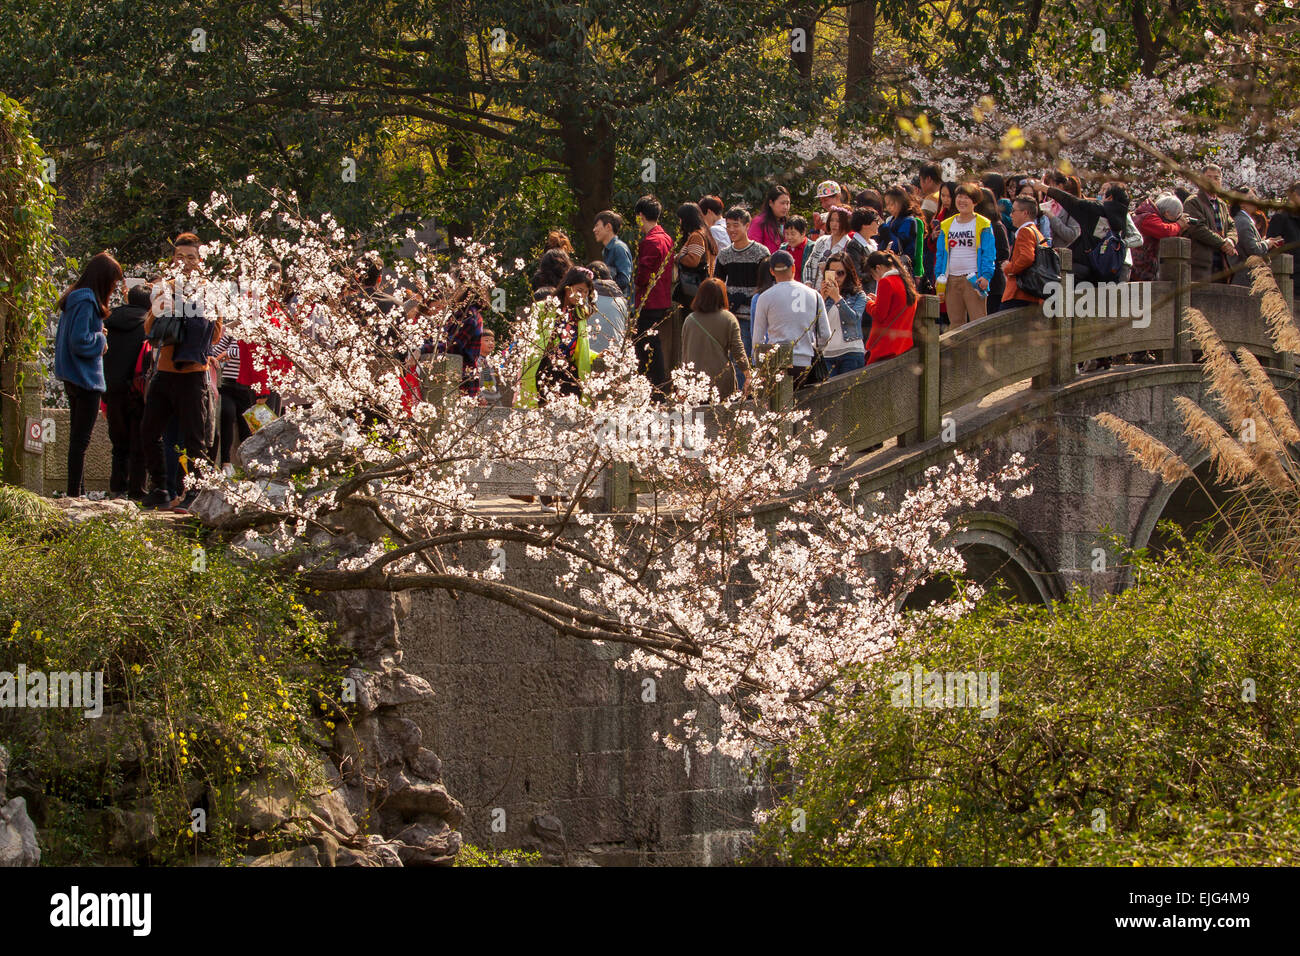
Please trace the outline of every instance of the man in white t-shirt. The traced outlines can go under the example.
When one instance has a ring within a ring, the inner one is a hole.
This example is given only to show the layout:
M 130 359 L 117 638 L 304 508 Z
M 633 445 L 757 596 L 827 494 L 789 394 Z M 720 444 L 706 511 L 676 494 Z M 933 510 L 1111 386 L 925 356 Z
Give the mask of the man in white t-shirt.
M 827 343 L 831 334 L 824 301 L 817 291 L 794 279 L 794 259 L 787 251 L 779 250 L 770 257 L 768 266 L 776 283 L 755 301 L 752 322 L 752 332 L 755 351 L 762 345 L 793 343 L 793 369 L 796 387 L 812 384 L 810 373 L 814 360 L 821 361 L 816 352 Z

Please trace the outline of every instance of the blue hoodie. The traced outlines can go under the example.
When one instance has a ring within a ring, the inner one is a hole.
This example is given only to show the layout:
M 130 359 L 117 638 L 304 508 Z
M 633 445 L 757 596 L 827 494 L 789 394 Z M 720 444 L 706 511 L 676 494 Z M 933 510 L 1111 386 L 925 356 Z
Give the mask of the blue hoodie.
M 103 352 L 107 340 L 103 327 L 103 312 L 93 290 L 83 288 L 71 292 L 66 299 L 56 332 L 54 373 L 57 378 L 89 390 L 103 392 L 106 388 L 103 367 Z

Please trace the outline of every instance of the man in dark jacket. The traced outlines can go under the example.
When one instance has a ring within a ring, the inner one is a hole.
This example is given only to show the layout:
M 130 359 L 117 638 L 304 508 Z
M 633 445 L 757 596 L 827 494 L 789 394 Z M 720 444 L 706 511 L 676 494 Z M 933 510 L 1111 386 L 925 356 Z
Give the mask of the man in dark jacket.
M 129 290 L 126 303 L 113 309 L 104 322 L 108 348 L 104 360 L 106 414 L 112 450 L 112 464 L 109 488 L 113 497 L 128 496 L 139 501 L 145 497 L 145 457 L 140 435 L 140 426 L 144 410 L 144 393 L 135 387 L 134 375 L 137 361 L 146 338 L 144 321 L 151 304 L 151 288 L 139 283 Z
M 1300 258 L 1300 180 L 1289 186 L 1286 198 L 1292 206 L 1292 211 L 1283 210 L 1276 212 L 1270 220 L 1267 234 L 1268 238 L 1281 237 L 1283 242 L 1276 252 L 1287 253 Z
M 1105 238 L 1105 227 L 1118 236 L 1124 235 L 1130 203 L 1127 193 L 1120 183 L 1105 183 L 1098 200 L 1077 197 L 1066 191 L 1049 185 L 1041 180 L 1029 180 L 1026 184 L 1056 201 L 1080 226 L 1080 235 L 1070 246 L 1073 261 L 1072 272 L 1079 281 L 1091 281 L 1095 279 L 1088 258 L 1088 253 Z M 1104 220 L 1105 226 L 1099 225 Z
M 1202 187 L 1184 203 L 1184 212 L 1189 220 L 1189 226 L 1183 229 L 1181 235 L 1192 240 L 1191 249 L 1191 278 L 1193 282 L 1206 282 L 1219 275 L 1218 281 L 1229 282 L 1231 277 L 1224 274 L 1228 265 L 1236 255 L 1236 229 L 1227 204 L 1216 195 L 1222 187 L 1222 172 L 1217 165 L 1209 165 L 1202 170 L 1202 177 L 1213 188 L 1211 193 Z

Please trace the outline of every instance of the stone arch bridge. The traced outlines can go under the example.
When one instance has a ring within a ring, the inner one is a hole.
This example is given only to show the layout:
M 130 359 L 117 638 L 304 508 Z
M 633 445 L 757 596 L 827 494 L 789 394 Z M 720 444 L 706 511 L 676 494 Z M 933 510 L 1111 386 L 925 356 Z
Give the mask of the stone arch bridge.
M 1191 359 L 1194 345 L 1183 314 L 1188 306 L 1202 310 L 1230 350 L 1247 349 L 1258 357 L 1294 414 L 1300 409 L 1300 386 L 1294 354 L 1276 352 L 1256 297 L 1245 285 L 1191 285 L 1187 264 L 1190 241 L 1173 238 L 1162 242 L 1162 280 L 1150 284 L 1149 295 L 1129 297 L 1151 303 L 1148 316 L 1115 318 L 1050 315 L 1038 307 L 1008 309 L 940 336 L 933 334 L 937 300 L 921 299 L 914 352 L 826 383 L 795 399 L 836 444 L 855 451 L 885 446 L 852 458 L 837 478 L 841 485 L 855 479 L 865 492 L 884 492 L 887 501 L 916 486 L 927 467 L 946 464 L 958 450 L 986 465 L 998 465 L 1020 452 L 1031 466 L 1033 493 L 1025 498 L 1006 497 L 989 511 L 963 515 L 954 537 L 974 576 L 996 579 L 1023 600 L 1047 603 L 1079 584 L 1095 591 L 1121 588 L 1128 581 L 1115 543 L 1131 548 L 1161 546 L 1157 524 L 1166 517 L 1190 529 L 1210 516 L 1206 489 L 1213 493 L 1203 452 L 1186 436 L 1173 400 L 1181 394 L 1214 412 L 1202 366 Z M 1156 436 L 1197 470 L 1197 477 L 1171 488 L 1139 467 L 1116 438 L 1092 419 L 1106 410 Z M 1115 362 L 1109 370 L 1077 375 L 1078 362 L 1150 352 L 1155 364 Z M 1287 307 L 1295 307 L 1291 256 L 1278 256 L 1271 265 Z

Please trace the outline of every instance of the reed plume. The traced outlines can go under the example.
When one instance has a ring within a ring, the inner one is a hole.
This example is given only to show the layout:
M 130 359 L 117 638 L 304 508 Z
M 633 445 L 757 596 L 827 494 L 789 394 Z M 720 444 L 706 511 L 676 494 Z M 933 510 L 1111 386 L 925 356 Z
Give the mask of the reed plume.
M 1094 416 L 1094 420 L 1114 434 L 1126 447 L 1130 455 L 1148 472 L 1159 475 L 1165 483 L 1172 484 L 1192 476 L 1193 472 L 1181 458 L 1163 443 L 1136 426 L 1108 412 L 1104 412 Z

